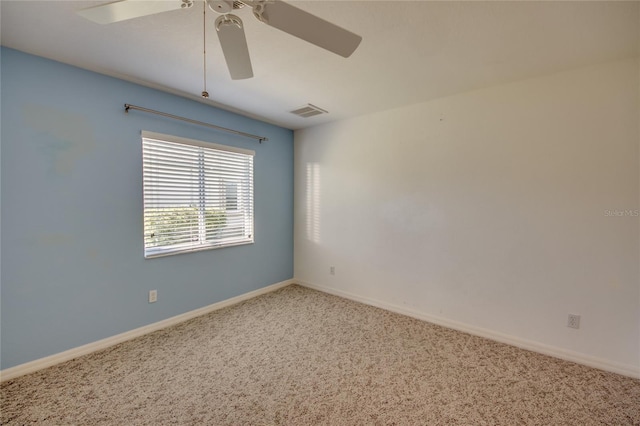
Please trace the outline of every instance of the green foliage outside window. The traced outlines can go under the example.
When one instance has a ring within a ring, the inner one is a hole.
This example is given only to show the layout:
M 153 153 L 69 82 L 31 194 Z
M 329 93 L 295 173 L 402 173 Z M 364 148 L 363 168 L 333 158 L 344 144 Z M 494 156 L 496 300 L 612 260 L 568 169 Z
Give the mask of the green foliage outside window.
M 147 246 L 163 246 L 195 241 L 199 241 L 199 211 L 197 207 L 172 207 L 170 208 L 153 208 L 145 210 L 145 228 L 147 232 L 145 236 L 145 241 Z M 218 235 L 220 230 L 226 225 L 227 217 L 225 210 L 217 209 L 205 209 L 204 219 L 206 238 L 207 241 L 215 240 Z

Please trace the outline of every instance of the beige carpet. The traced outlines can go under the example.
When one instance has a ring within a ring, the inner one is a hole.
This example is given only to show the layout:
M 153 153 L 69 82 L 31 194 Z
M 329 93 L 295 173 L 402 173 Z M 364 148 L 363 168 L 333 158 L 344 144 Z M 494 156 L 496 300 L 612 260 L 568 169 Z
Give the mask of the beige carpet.
M 96 353 L 2 384 L 2 423 L 9 425 L 39 424 L 52 425 L 279 425 L 442 425 L 447 424 L 482 425 L 640 425 L 640 381 L 566 362 L 461 333 L 301 287 L 289 287 Z

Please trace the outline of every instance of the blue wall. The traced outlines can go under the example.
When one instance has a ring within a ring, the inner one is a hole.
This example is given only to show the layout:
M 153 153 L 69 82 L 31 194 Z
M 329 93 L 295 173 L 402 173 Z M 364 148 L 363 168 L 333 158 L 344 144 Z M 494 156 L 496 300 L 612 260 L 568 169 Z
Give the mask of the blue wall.
M 2 47 L 1 54 L 1 319 L 1 369 L 7 368 L 82 345 L 292 278 L 293 272 L 293 135 L 291 131 L 138 85 Z M 255 150 L 255 244 L 145 260 L 143 256 L 143 225 L 141 129 Z M 124 102 L 268 137 L 270 141 L 260 144 L 252 140 L 136 111 L 124 114 Z M 158 303 L 146 303 L 149 289 L 158 289 Z

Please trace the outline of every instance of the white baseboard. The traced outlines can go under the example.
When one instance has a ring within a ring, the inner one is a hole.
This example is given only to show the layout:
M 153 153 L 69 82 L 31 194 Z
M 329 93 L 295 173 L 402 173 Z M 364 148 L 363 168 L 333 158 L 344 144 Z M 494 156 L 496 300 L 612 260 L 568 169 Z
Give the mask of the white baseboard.
M 412 309 L 358 295 L 333 288 L 317 285 L 300 280 L 294 279 L 295 283 L 308 288 L 331 294 L 393 312 L 467 333 L 532 351 L 584 365 L 634 378 L 640 378 L 640 367 L 618 363 L 552 346 L 479 327 L 428 314 Z
M 0 383 L 9 380 L 85 355 L 98 351 L 135 338 L 188 320 L 244 301 L 279 289 L 295 283 L 292 279 L 277 283 L 222 301 L 135 329 L 52 355 L 19 365 L 0 371 Z

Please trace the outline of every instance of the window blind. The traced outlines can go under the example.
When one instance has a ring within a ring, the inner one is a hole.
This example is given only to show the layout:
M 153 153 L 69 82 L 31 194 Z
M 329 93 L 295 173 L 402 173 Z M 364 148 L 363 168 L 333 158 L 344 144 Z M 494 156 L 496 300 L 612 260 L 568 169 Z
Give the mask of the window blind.
M 253 243 L 253 151 L 246 150 L 187 139 L 143 132 L 144 242 L 145 258 L 249 243 Z

